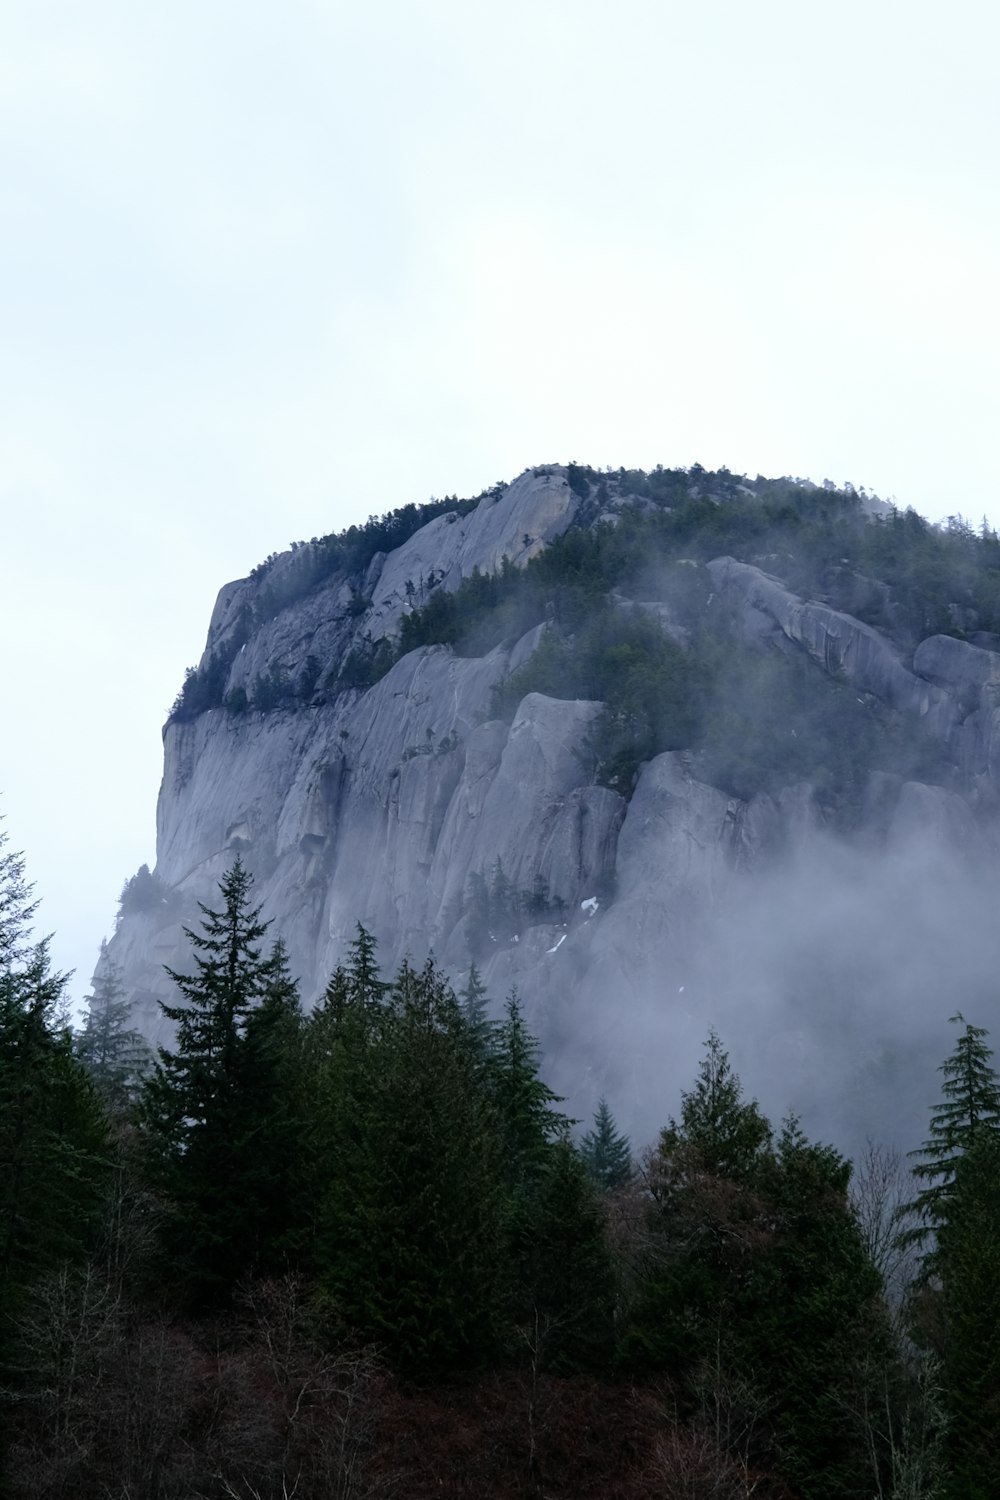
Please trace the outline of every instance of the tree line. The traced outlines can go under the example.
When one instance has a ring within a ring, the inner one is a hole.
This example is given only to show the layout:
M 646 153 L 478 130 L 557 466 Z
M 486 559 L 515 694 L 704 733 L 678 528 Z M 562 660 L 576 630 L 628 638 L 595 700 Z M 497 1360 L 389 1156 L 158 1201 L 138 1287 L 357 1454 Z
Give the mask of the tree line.
M 361 927 L 316 1007 L 305 1013 L 281 941 L 270 942 L 245 866 L 236 861 L 190 936 L 190 964 L 174 973 L 173 1042 L 153 1059 L 129 1023 L 129 1002 L 107 966 L 76 1035 L 62 1011 L 65 983 L 30 930 L 34 909 L 21 858 L 0 846 L 0 1373 L 6 1495 L 123 1497 L 433 1494 L 700 1497 L 984 1497 L 992 1495 L 1000 1414 L 1000 1088 L 984 1031 L 957 1016 L 958 1036 L 912 1177 L 877 1149 L 858 1172 L 834 1147 L 809 1140 L 793 1117 L 775 1127 L 744 1093 L 721 1040 L 710 1032 L 698 1072 L 653 1147 L 636 1158 L 605 1100 L 579 1140 L 549 1086 L 515 993 L 496 1016 L 475 967 L 458 994 L 433 962 L 382 975 L 373 938 Z

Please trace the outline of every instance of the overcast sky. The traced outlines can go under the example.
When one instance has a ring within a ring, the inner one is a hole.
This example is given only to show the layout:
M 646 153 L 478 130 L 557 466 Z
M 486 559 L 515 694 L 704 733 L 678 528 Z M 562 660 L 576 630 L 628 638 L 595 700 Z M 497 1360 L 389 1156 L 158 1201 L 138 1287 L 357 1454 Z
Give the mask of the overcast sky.
M 83 995 L 124 878 L 153 857 L 161 725 L 187 665 L 199 658 L 216 590 L 274 550 L 430 494 L 473 493 L 534 463 L 691 464 L 854 481 L 932 516 L 1000 517 L 994 453 L 1000 352 L 999 13 L 992 3 L 749 0 L 385 0 L 350 6 L 331 0 L 88 0 L 0 0 L 0 482 L 4 664 L 0 786 L 12 846 L 24 849 L 59 965 L 77 969 L 73 995 Z

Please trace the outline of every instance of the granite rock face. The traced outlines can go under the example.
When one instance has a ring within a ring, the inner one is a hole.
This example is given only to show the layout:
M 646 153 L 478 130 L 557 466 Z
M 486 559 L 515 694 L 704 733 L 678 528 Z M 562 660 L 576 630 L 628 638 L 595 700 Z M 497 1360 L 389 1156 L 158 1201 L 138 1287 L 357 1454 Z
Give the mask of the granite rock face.
M 895 708 L 913 711 L 936 738 L 947 739 L 954 734 L 960 719 L 960 710 L 946 689 L 932 677 L 922 675 L 915 660 L 913 673 L 905 668 L 891 643 L 870 626 L 825 605 L 800 599 L 776 579 L 755 567 L 724 556 L 707 564 L 721 597 L 736 609 L 742 630 L 750 642 L 763 645 L 780 634 L 801 647 L 830 674 L 842 674 L 853 684 Z
M 387 970 L 407 954 L 418 963 L 432 950 L 457 978 L 469 967 L 470 884 L 501 872 L 514 890 L 537 898 L 516 934 L 486 934 L 477 960 L 496 999 L 516 984 L 536 1029 L 551 1048 L 587 1017 L 597 1050 L 607 1018 L 651 991 L 678 996 L 703 936 L 744 880 L 767 870 L 780 851 L 805 848 L 825 837 L 811 785 L 801 783 L 743 802 L 699 779 L 695 759 L 682 750 L 658 755 L 642 768 L 630 800 L 594 782 L 587 742 L 602 705 L 527 694 L 509 724 L 492 716 L 493 689 L 536 650 L 543 627 L 480 658 L 460 657 L 447 646 L 424 646 L 405 655 L 374 685 L 263 712 L 212 710 L 167 724 L 157 823 L 156 875 L 163 899 L 141 911 L 126 911 L 108 948 L 136 1005 L 136 1022 L 155 1040 L 163 1037 L 158 1000 L 174 998 L 162 966 L 188 963 L 184 925 L 198 925 L 198 902 L 213 903 L 218 881 L 239 852 L 255 875 L 255 896 L 287 945 L 307 1005 L 318 996 L 361 922 L 376 935 Z M 916 715 L 955 762 L 955 790 L 873 774 L 865 796 L 864 822 L 886 848 L 901 847 L 921 828 L 960 848 L 980 837 L 972 806 L 995 789 L 1000 769 L 1000 654 L 942 636 L 923 641 L 909 664 L 880 632 L 823 604 L 800 598 L 761 569 L 723 557 L 708 564 L 714 587 L 745 640 L 760 650 L 793 649 L 891 707 Z M 359 642 L 396 637 L 401 619 L 428 584 L 451 591 L 474 571 L 522 564 L 575 521 L 581 504 L 561 469 L 528 473 L 466 514 L 440 514 L 393 552 L 372 557 L 362 586 L 336 573 L 283 608 L 259 608 L 293 583 L 308 548 L 281 555 L 263 576 L 225 585 L 212 616 L 203 664 L 228 651 L 227 692 L 277 670 L 295 679 L 313 657 L 328 672 Z M 246 621 L 255 610 L 262 623 L 247 634 Z

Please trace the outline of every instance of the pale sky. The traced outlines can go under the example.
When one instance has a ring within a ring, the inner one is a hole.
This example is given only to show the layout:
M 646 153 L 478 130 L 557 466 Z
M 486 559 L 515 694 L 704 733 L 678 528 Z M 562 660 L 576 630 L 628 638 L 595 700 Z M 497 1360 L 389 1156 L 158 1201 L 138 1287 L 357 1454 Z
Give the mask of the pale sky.
M 0 500 L 4 517 L 0 604 L 5 652 L 0 789 L 12 847 L 24 849 L 59 966 L 77 970 L 71 994 L 83 996 L 123 880 L 153 858 L 161 725 L 187 665 L 199 658 L 216 590 L 276 549 L 432 494 L 469 494 L 540 461 L 726 466 L 736 471 L 852 480 L 936 519 L 954 511 L 1000 524 L 992 451 L 1000 370 L 999 13 L 995 4 L 774 0 L 502 0 L 381 0 L 362 6 L 323 1 L 0 0 Z

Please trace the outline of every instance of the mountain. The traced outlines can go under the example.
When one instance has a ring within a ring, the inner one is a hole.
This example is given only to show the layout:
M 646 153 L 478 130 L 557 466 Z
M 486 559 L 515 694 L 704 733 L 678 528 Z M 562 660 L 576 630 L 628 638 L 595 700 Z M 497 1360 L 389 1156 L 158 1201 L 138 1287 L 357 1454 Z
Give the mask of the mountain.
M 101 961 L 117 963 L 143 1032 L 163 1037 L 158 1000 L 175 998 L 162 966 L 186 964 L 184 932 L 238 853 L 255 875 L 255 896 L 287 945 L 306 998 L 318 996 L 360 922 L 377 936 L 385 967 L 433 952 L 459 978 L 475 960 L 497 1001 L 515 984 L 546 1049 L 551 1079 L 581 1114 L 606 1093 L 637 1138 L 661 1121 L 711 1023 L 720 1029 L 764 1103 L 841 1139 L 919 1133 L 946 1017 L 959 1006 L 989 1024 L 1000 952 L 993 906 L 1000 757 L 1000 541 L 958 519 L 941 529 L 854 490 L 691 470 L 615 471 L 540 466 L 469 501 L 435 501 L 292 547 L 219 591 L 201 663 L 189 672 L 165 728 L 155 867 L 126 881 L 117 929 Z

